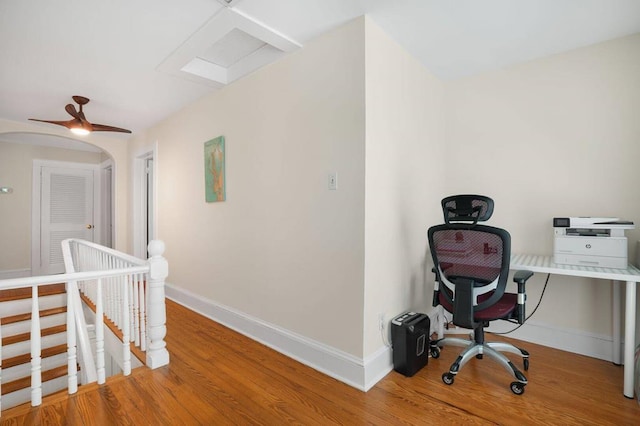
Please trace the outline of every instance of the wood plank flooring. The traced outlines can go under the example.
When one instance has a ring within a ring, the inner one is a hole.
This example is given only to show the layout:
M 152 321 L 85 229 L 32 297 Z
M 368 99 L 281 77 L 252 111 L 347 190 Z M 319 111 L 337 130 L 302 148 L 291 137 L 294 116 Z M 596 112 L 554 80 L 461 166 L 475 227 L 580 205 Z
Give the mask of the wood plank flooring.
M 392 371 L 366 394 L 320 373 L 168 300 L 167 309 L 167 344 L 171 357 L 171 365 L 156 370 L 136 369 L 130 377 L 109 378 L 108 384 L 84 386 L 75 396 L 57 395 L 47 397 L 41 407 L 17 407 L 1 413 L 0 425 L 62 424 L 79 425 L 251 425 L 255 424 L 270 425 L 296 424 L 303 425 L 400 425 L 489 425 L 640 425 L 640 404 L 622 395 L 623 369 L 611 363 L 524 342 L 512 341 L 531 352 L 531 364 L 527 375 L 529 382 L 524 395 L 516 396 L 509 391 L 510 376 L 498 365 L 488 359 L 471 361 L 465 366 L 451 387 L 442 383 L 441 375 L 458 354 L 460 348 L 446 347 L 438 360 L 430 359 L 427 366 L 410 379 Z M 510 340 L 489 335 L 488 340 Z

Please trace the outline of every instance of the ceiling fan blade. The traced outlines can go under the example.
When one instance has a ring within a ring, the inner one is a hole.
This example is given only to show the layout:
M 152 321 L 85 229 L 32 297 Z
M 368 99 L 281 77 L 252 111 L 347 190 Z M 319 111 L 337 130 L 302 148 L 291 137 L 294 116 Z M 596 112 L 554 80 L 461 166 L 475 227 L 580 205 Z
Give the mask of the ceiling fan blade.
M 93 132 L 94 131 L 107 131 L 116 132 L 129 133 L 133 133 L 129 130 L 125 129 L 106 125 L 98 124 L 91 124 Z
M 87 120 L 83 111 L 83 105 L 85 105 L 89 102 L 89 98 L 77 95 L 76 95 L 71 98 L 79 105 L 78 111 L 74 104 L 68 104 L 64 107 L 66 112 L 74 118 L 68 121 L 55 121 L 51 120 L 29 119 L 29 120 L 42 122 L 64 126 L 76 133 L 81 130 L 85 134 L 88 132 L 96 131 L 132 133 L 130 130 L 101 124 L 93 124 Z
M 70 104 L 68 104 L 65 106 L 65 110 L 73 117 L 77 119 L 81 119 L 80 115 L 79 114 L 76 110 L 74 105 Z
M 59 125 L 69 128 L 73 127 L 72 125 L 77 123 L 77 119 L 70 120 L 66 121 L 61 121 L 45 120 L 29 118 L 29 120 L 34 121 L 43 122 L 52 124 Z

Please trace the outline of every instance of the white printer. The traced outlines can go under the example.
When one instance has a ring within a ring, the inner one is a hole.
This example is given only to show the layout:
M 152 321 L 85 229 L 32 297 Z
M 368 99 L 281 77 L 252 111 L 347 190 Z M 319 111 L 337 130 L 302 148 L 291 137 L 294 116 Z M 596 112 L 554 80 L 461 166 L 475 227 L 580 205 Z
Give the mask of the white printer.
M 610 268 L 624 269 L 628 267 L 627 244 L 627 239 L 624 235 L 625 230 L 635 228 L 633 222 L 621 220 L 617 218 L 607 217 L 558 217 L 553 219 L 554 235 L 554 262 L 558 264 L 605 267 Z

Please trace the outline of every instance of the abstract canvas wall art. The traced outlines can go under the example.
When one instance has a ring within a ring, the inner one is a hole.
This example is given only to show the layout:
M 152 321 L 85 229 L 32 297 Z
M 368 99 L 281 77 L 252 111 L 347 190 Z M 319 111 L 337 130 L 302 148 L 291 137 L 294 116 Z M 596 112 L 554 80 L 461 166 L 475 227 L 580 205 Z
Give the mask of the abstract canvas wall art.
M 204 143 L 205 185 L 205 192 L 206 202 L 212 202 L 225 201 L 226 197 L 225 166 L 225 141 L 224 136 L 220 136 Z

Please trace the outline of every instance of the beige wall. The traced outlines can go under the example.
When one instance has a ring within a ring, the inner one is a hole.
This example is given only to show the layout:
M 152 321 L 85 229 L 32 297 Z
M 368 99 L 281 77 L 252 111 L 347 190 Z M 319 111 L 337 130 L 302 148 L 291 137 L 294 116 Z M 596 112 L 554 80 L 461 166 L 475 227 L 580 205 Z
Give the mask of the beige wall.
M 638 187 L 640 156 L 640 35 L 635 35 L 489 73 L 447 83 L 446 161 L 454 167 L 446 172 L 446 188 L 449 193 L 481 193 L 494 197 L 496 205 L 492 224 L 508 229 L 512 236 L 513 251 L 540 254 L 552 253 L 553 247 L 552 217 L 560 216 L 617 216 L 634 221 L 640 228 L 640 194 Z M 611 335 L 611 288 L 591 280 L 553 276 L 543 302 L 533 321 L 593 333 Z M 529 303 L 538 301 L 544 277 L 536 276 L 529 288 Z M 636 240 L 640 239 L 640 229 L 627 233 L 629 240 L 629 261 L 635 259 Z
M 129 174 L 128 151 L 128 141 L 120 137 L 111 137 L 100 134 L 93 134 L 82 138 L 74 136 L 63 128 L 59 130 L 53 126 L 42 126 L 29 123 L 23 123 L 0 119 L 0 142 L 4 133 L 23 133 L 43 135 L 50 135 L 72 139 L 93 145 L 103 150 L 103 154 L 98 154 L 96 163 L 103 161 L 107 158 L 111 158 L 114 164 L 115 195 L 114 204 L 115 215 L 114 219 L 115 233 L 114 248 L 123 251 L 127 251 L 127 243 L 129 238 L 128 199 L 128 180 Z M 69 156 L 64 155 L 57 159 L 63 161 L 75 161 L 76 155 L 82 156 L 84 154 L 69 154 Z M 30 201 L 29 208 L 24 214 L 30 218 Z M 27 166 L 31 174 L 32 165 Z M 31 192 L 29 188 L 29 198 Z
M 364 356 L 371 355 L 383 345 L 378 323 L 380 313 L 388 321 L 409 308 L 423 313 L 429 311 L 433 279 L 425 231 L 429 226 L 440 221 L 439 201 L 442 197 L 445 184 L 443 177 L 444 155 L 444 84 L 430 74 L 426 69 L 388 37 L 373 21 L 366 19 L 366 165 L 365 242 Z
M 363 316 L 365 95 L 364 90 L 364 20 L 359 20 L 311 42 L 299 51 L 195 103 L 136 139 L 131 149 L 135 153 L 154 141 L 158 143 L 158 237 L 165 241 L 170 269 L 169 282 L 208 299 L 356 356 L 362 357 Z M 205 203 L 203 143 L 220 135 L 226 138 L 226 202 Z M 338 172 L 338 191 L 328 191 L 329 172 Z
M 550 253 L 552 249 L 551 217 L 563 215 L 616 215 L 639 222 L 640 203 L 635 186 L 637 170 L 640 98 L 638 35 L 465 79 L 441 83 L 398 47 L 371 21 L 361 18 L 306 45 L 300 51 L 197 102 L 131 141 L 130 157 L 157 144 L 158 190 L 158 237 L 166 242 L 170 271 L 169 282 L 202 297 L 358 357 L 370 357 L 384 346 L 377 326 L 380 313 L 387 319 L 407 309 L 430 310 L 432 283 L 426 240 L 426 228 L 442 221 L 439 203 L 442 196 L 462 192 L 487 194 L 496 200 L 496 211 L 491 223 L 511 231 L 514 252 Z M 590 334 L 611 335 L 610 287 L 587 280 L 553 277 L 543 304 L 533 322 Z M 227 202 L 207 204 L 204 200 L 203 143 L 222 134 L 227 140 Z M 538 301 L 543 277 L 535 276 L 529 285 L 529 301 Z M 338 171 L 338 191 L 327 191 L 327 174 Z M 630 240 L 638 240 L 638 230 L 629 234 Z
M 0 186 L 13 187 L 13 193 L 6 195 L 0 195 L 0 220 L 2 224 L 0 228 L 0 271 L 31 269 L 31 216 L 33 159 L 37 159 L 96 164 L 100 163 L 100 153 L 44 147 L 3 142 L 0 134 Z

